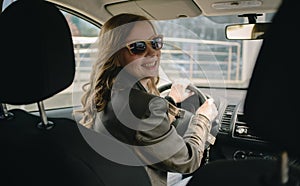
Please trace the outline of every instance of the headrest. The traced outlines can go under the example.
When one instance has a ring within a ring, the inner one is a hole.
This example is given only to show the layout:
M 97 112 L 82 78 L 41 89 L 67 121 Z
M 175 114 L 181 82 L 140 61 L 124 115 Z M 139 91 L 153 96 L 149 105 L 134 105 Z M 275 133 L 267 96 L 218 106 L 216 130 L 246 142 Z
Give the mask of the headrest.
M 49 2 L 40 0 L 20 0 L 14 2 L 4 10 L 0 16 L 0 23 L 1 27 L 0 32 L 1 41 L 0 48 L 1 58 L 0 79 L 1 83 L 0 102 L 17 105 L 34 103 L 50 97 L 71 85 L 73 81 L 75 72 L 75 63 L 72 38 L 68 24 L 65 18 L 58 8 Z
M 297 25 L 298 21 L 298 17 L 294 15 L 293 9 L 294 1 L 284 1 L 273 18 L 272 23 L 260 50 L 250 82 L 244 105 L 244 113 L 246 118 L 246 122 L 250 125 L 257 134 L 272 142 L 282 149 L 300 155 L 299 140 L 300 142 L 300 127 L 298 113 L 300 116 L 299 101 L 300 96 L 298 87 L 299 83 L 298 71 L 299 61 L 299 49 L 296 45 L 300 42 L 299 30 Z

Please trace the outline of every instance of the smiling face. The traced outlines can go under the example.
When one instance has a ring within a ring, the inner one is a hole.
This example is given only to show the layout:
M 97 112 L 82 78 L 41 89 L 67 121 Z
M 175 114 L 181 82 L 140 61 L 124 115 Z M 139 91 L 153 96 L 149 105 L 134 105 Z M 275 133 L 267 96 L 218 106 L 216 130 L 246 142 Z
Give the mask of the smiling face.
M 128 48 L 125 47 L 123 51 L 122 59 L 119 64 L 124 67 L 129 73 L 133 75 L 139 79 L 145 79 L 152 77 L 158 77 L 158 72 L 160 60 L 161 53 L 160 49 L 153 49 L 150 42 L 145 42 L 147 43 L 145 51 L 141 53 L 135 54 L 131 53 Z M 148 21 L 138 21 L 134 26 L 130 33 L 126 39 L 126 43 L 130 43 L 135 41 L 146 40 L 150 40 L 157 37 L 157 35 L 152 26 Z

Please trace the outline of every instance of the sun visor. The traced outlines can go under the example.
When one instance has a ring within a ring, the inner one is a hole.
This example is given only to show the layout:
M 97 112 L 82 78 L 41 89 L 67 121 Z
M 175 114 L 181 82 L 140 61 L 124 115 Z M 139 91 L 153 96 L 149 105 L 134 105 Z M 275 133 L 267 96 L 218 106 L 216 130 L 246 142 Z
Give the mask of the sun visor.
M 151 19 L 161 20 L 174 19 L 180 17 L 194 17 L 200 15 L 202 12 L 198 6 L 192 1 L 182 0 L 163 0 L 165 1 L 157 0 L 142 0 L 138 1 L 125 1 L 120 3 L 108 4 L 106 7 L 107 11 L 114 15 L 124 12 L 129 12 L 141 15 L 143 15 Z

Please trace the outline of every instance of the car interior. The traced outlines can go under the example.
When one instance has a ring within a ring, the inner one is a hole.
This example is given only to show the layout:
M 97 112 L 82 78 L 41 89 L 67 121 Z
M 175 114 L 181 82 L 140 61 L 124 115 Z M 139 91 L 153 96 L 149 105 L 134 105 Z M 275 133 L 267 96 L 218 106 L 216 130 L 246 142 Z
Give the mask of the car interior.
M 296 73 L 297 47 L 290 47 L 292 39 L 296 44 L 299 40 L 298 29 L 291 22 L 296 23 L 297 16 L 291 10 L 299 3 L 286 0 L 239 0 L 235 1 L 215 0 L 88 0 L 84 2 L 76 0 L 19 0 L 9 4 L 0 0 L 0 4 L 7 7 L 0 13 L 0 31 L 1 43 L 0 47 L 1 69 L 0 113 L 1 181 L 5 185 L 99 185 L 113 186 L 118 185 L 151 185 L 149 178 L 143 167 L 116 163 L 106 157 L 114 154 L 123 155 L 124 162 L 132 158 L 132 162 L 140 161 L 124 145 L 80 125 L 74 113 L 79 106 L 79 97 L 75 92 L 74 86 L 81 85 L 78 78 L 85 75 L 85 66 L 78 65 L 78 58 L 83 61 L 83 55 L 77 55 L 75 46 L 88 47 L 84 50 L 93 50 L 92 45 L 76 42 L 84 37 L 74 37 L 74 32 L 65 13 L 71 13 L 100 28 L 104 22 L 114 15 L 124 12 L 137 13 L 157 21 L 182 20 L 204 16 L 216 22 L 222 20 L 222 16 L 234 16 L 231 23 L 222 24 L 226 39 L 235 42 L 234 47 L 239 48 L 242 42 L 253 42 L 253 56 L 244 56 L 243 60 L 253 59 L 254 65 L 246 74 L 246 85 L 237 85 L 234 80 L 225 78 L 222 83 L 213 81 L 199 81 L 196 88 L 192 88 L 203 101 L 203 95 L 214 98 L 218 106 L 219 115 L 213 124 L 215 143 L 206 149 L 203 165 L 195 172 L 187 185 L 214 185 L 249 186 L 257 185 L 268 186 L 293 186 L 300 185 L 299 157 L 300 157 L 297 116 L 298 107 Z M 71 93 L 57 102 L 64 100 L 73 103 L 67 106 L 50 107 L 50 101 L 71 89 Z M 183 50 L 184 45 L 175 45 L 170 35 L 165 44 Z M 170 89 L 170 81 L 158 87 L 162 94 Z M 271 13 L 270 21 L 261 21 L 261 14 Z M 226 75 L 227 78 L 244 76 L 243 71 L 239 74 Z M 224 51 L 216 47 L 216 54 Z M 195 100 L 188 100 L 186 105 L 192 104 Z M 232 56 L 224 61 L 234 60 Z M 240 53 L 247 53 L 242 48 Z M 182 28 L 178 31 L 188 31 Z M 87 38 L 95 42 L 94 38 Z M 234 68 L 239 68 L 238 63 Z M 181 69 L 185 65 L 179 65 Z M 226 94 L 225 99 L 221 95 Z M 167 69 L 172 67 L 166 65 Z

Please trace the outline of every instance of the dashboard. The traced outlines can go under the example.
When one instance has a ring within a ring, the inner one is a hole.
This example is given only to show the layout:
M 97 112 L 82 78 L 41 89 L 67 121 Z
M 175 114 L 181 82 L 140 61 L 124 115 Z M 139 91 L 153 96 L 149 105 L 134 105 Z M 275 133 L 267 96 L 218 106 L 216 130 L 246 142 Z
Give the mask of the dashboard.
M 219 107 L 219 131 L 217 135 L 215 144 L 210 147 L 209 160 L 213 161 L 221 159 L 233 159 L 237 160 L 242 159 L 277 159 L 278 152 L 275 147 L 261 136 L 258 136 L 250 125 L 246 122 L 245 117 L 243 112 L 244 102 L 247 90 L 236 89 L 226 89 L 226 96 L 216 93 L 215 92 L 214 98 L 218 101 Z M 224 90 L 221 90 L 218 92 L 224 94 Z

